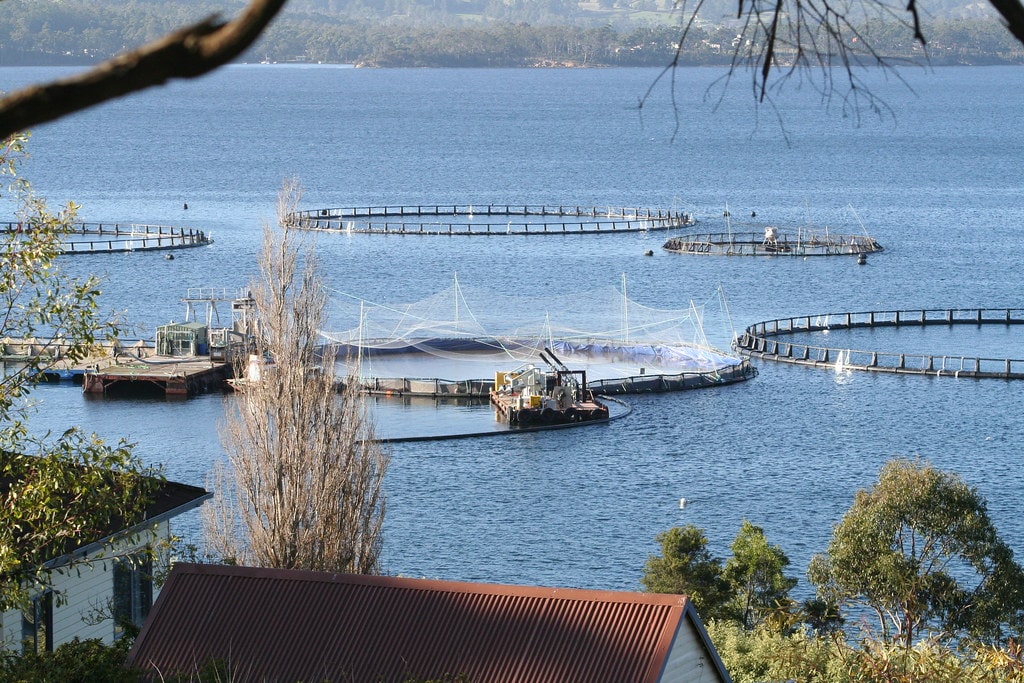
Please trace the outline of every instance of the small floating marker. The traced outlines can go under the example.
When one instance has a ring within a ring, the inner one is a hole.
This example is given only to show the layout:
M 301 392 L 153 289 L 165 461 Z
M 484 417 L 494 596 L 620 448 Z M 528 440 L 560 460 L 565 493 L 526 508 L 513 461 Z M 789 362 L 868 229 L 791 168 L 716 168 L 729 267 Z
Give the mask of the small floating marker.
M 646 256 L 653 256 L 654 254 L 653 250 L 649 249 L 644 252 L 645 257 Z
M 174 260 L 175 258 L 173 254 L 172 254 L 169 253 L 164 255 L 165 260 Z
M 756 217 L 756 211 L 751 211 L 751 216 L 752 218 Z
M 184 210 L 188 210 L 188 204 L 186 203 L 184 203 L 183 208 Z
M 687 499 L 684 497 L 679 499 L 679 509 L 683 509 L 685 508 L 687 503 Z
M 858 265 L 865 265 L 867 262 L 867 258 L 866 254 L 862 253 L 861 252 L 858 256 L 857 261 Z

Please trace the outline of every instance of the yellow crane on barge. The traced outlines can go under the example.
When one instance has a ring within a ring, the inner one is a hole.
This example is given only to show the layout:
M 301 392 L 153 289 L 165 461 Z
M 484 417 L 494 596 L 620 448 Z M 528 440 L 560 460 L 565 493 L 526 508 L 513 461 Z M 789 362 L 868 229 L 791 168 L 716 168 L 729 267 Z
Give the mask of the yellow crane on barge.
M 490 402 L 495 408 L 495 419 L 514 427 L 547 426 L 582 422 L 605 421 L 609 419 L 609 409 L 588 389 L 585 370 L 570 370 L 555 355 L 551 350 L 545 347 L 539 356 L 551 369 L 545 370 L 532 364 L 526 364 L 514 370 L 496 372 L 494 387 L 490 392 Z

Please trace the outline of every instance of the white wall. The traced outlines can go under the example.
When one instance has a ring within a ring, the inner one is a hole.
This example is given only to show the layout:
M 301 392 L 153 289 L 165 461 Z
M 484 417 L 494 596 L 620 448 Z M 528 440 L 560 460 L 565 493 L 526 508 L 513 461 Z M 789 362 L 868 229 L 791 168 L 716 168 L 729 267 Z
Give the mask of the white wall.
M 108 644 L 113 643 L 115 636 L 114 622 L 111 617 L 109 603 L 113 595 L 113 558 L 142 550 L 148 544 L 170 539 L 169 524 L 165 521 L 146 531 L 99 552 L 95 552 L 69 566 L 56 571 L 51 576 L 52 589 L 62 597 L 54 600 L 54 613 L 53 644 L 55 648 L 75 638 L 88 639 L 97 638 Z M 17 609 L 3 613 L 0 625 L 0 648 L 20 651 L 21 629 L 21 613 Z M 154 585 L 154 601 L 159 588 Z M 160 571 L 155 564 L 154 571 Z
M 698 633 L 695 625 L 688 619 L 688 615 L 684 613 L 671 646 L 668 658 L 660 679 L 661 683 L 692 683 L 696 681 L 709 682 L 728 683 L 727 679 L 720 677 L 712 657 L 705 647 L 702 639 Z

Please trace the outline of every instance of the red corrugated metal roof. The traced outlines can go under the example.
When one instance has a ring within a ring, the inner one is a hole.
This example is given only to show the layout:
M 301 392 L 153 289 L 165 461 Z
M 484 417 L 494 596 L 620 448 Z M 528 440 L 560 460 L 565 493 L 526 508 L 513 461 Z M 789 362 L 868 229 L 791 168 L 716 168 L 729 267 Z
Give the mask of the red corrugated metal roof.
M 657 681 L 687 606 L 685 596 L 553 588 L 506 586 L 400 578 L 206 565 L 179 564 L 175 566 L 129 656 L 131 664 L 161 674 L 193 670 L 211 657 L 227 662 L 233 671 L 232 681 L 382 682 L 464 675 L 474 683 L 492 681 L 543 682 Z

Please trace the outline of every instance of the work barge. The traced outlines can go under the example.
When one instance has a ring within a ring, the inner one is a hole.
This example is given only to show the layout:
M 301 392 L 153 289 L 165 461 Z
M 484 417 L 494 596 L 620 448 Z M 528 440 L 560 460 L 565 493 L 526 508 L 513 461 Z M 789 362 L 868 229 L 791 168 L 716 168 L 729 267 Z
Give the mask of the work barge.
M 550 370 L 546 371 L 531 364 L 527 364 L 515 370 L 504 372 L 498 370 L 489 398 L 495 410 L 495 419 L 511 427 L 549 426 L 608 421 L 610 416 L 609 409 L 587 387 L 586 370 L 570 370 L 546 347 L 540 354 L 541 359 L 550 366 Z
M 1009 308 L 1001 309 L 972 308 L 968 309 L 923 309 L 834 313 L 792 317 L 759 322 L 747 327 L 734 344 L 738 352 L 751 357 L 803 366 L 912 375 L 981 379 L 1024 380 L 1024 359 L 1019 359 L 900 353 L 821 346 L 785 339 L 790 335 L 806 333 L 860 329 L 966 325 L 978 327 L 1024 325 L 1024 309 Z

